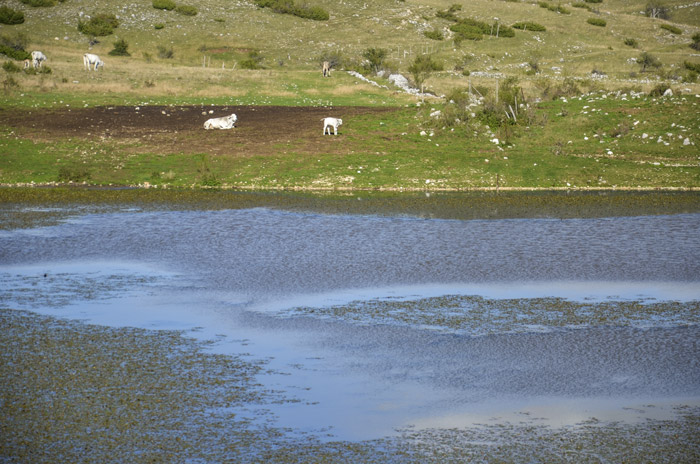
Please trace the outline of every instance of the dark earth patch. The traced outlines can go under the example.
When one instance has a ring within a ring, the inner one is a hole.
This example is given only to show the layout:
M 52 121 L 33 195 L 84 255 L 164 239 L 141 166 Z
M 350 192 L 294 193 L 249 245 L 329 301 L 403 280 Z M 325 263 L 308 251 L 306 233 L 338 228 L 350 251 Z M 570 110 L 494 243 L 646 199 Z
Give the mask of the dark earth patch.
M 398 110 L 394 108 L 360 107 L 299 107 L 277 106 L 111 106 L 74 109 L 44 109 L 28 111 L 0 110 L 0 126 L 13 128 L 22 136 L 38 141 L 49 142 L 73 137 L 98 139 L 120 143 L 127 142 L 137 144 L 137 152 L 156 151 L 160 153 L 206 153 L 214 155 L 250 156 L 271 154 L 290 149 L 301 152 L 335 151 L 344 152 L 342 137 L 323 136 L 321 118 L 330 117 L 343 118 L 344 125 L 340 127 L 339 134 L 348 133 L 354 118 L 366 115 L 385 113 Z M 209 118 L 226 116 L 234 112 L 238 117 L 236 128 L 229 130 L 203 130 L 203 124 Z

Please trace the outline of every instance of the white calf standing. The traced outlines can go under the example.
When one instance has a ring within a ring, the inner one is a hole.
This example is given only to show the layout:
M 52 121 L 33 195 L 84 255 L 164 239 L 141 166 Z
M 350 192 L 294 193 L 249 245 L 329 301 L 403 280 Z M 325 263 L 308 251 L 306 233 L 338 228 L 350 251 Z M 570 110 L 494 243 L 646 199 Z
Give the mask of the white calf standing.
M 336 118 L 328 117 L 323 119 L 322 118 L 323 124 L 323 135 L 325 135 L 327 129 L 330 136 L 331 132 L 332 127 L 334 135 L 337 135 L 338 126 L 342 125 L 342 119 Z
M 32 64 L 33 68 L 39 68 L 42 66 L 43 62 L 47 60 L 47 57 L 40 51 L 32 51 L 31 54 Z
M 236 114 L 232 114 L 225 117 L 216 118 L 212 118 L 208 120 L 204 123 L 204 129 L 229 129 L 233 128 L 237 118 Z
M 330 71 L 331 69 L 330 64 L 328 61 L 324 61 L 322 64 L 322 73 L 324 77 L 330 77 Z
M 86 53 L 83 58 L 84 58 L 84 66 L 87 71 L 93 69 L 97 71 L 99 66 L 104 67 L 104 63 L 98 56 L 94 54 Z

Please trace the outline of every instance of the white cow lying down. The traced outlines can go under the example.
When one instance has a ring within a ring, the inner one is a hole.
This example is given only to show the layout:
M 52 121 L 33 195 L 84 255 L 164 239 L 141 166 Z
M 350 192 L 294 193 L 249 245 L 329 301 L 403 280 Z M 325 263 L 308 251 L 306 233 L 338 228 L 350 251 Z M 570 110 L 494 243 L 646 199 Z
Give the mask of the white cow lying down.
M 204 129 L 229 129 L 233 128 L 237 118 L 236 114 L 232 114 L 228 116 L 216 118 L 212 118 L 208 120 L 204 123 Z
M 326 133 L 326 129 L 328 129 L 328 134 L 331 135 L 331 128 L 333 128 L 334 135 L 337 135 L 338 126 L 342 125 L 342 119 L 336 118 L 328 117 L 323 119 L 322 118 L 323 124 L 323 135 L 327 134 Z
M 84 67 L 88 70 L 93 69 L 97 72 L 99 66 L 104 67 L 104 62 L 100 59 L 98 55 L 87 53 L 84 56 Z

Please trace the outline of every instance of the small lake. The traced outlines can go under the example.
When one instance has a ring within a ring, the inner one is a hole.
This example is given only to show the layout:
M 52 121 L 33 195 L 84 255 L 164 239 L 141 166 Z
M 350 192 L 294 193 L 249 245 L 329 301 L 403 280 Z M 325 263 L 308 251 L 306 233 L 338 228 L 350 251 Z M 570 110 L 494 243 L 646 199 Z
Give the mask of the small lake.
M 1 204 L 3 220 L 22 225 L 22 216 L 42 214 L 51 220 L 0 229 L 0 305 L 105 325 L 179 330 L 203 340 L 216 340 L 209 348 L 213 353 L 242 353 L 269 361 L 270 372 L 259 376 L 259 383 L 299 400 L 270 407 L 276 424 L 294 434 L 310 433 L 335 439 L 358 441 L 393 435 L 397 429 L 451 429 L 483 424 L 529 420 L 554 427 L 571 426 L 591 419 L 634 423 L 652 419 L 673 419 L 677 407 L 700 407 L 700 211 L 626 209 L 623 195 L 616 210 L 597 209 L 595 199 L 579 214 L 567 207 L 553 212 L 533 206 L 524 212 L 479 198 L 480 214 L 462 214 L 476 203 L 472 195 L 412 195 L 410 201 L 382 197 L 380 207 L 368 197 L 293 202 L 256 202 L 203 208 L 116 203 L 106 206 Z

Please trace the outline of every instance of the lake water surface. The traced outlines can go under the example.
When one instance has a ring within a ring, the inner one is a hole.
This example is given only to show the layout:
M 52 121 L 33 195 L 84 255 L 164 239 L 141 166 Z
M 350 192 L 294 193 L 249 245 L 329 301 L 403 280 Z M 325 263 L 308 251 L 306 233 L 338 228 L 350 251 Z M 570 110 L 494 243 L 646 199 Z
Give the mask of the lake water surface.
M 650 418 L 673 418 L 678 406 L 700 407 L 700 213 L 564 218 L 540 217 L 480 219 L 434 218 L 405 211 L 401 214 L 345 213 L 270 207 L 200 210 L 155 209 L 126 206 L 96 213 L 62 205 L 63 217 L 54 224 L 0 230 L 0 292 L 4 306 L 110 325 L 183 330 L 201 339 L 218 341 L 210 349 L 220 353 L 244 353 L 269 360 L 272 372 L 260 376 L 259 382 L 300 401 L 272 407 L 278 424 L 297 433 L 317 433 L 334 439 L 359 440 L 390 436 L 396 429 L 469 427 L 475 424 L 530 421 L 553 426 L 570 426 L 589 420 L 640 422 Z M 5 215 L 22 214 L 30 207 L 5 205 Z

